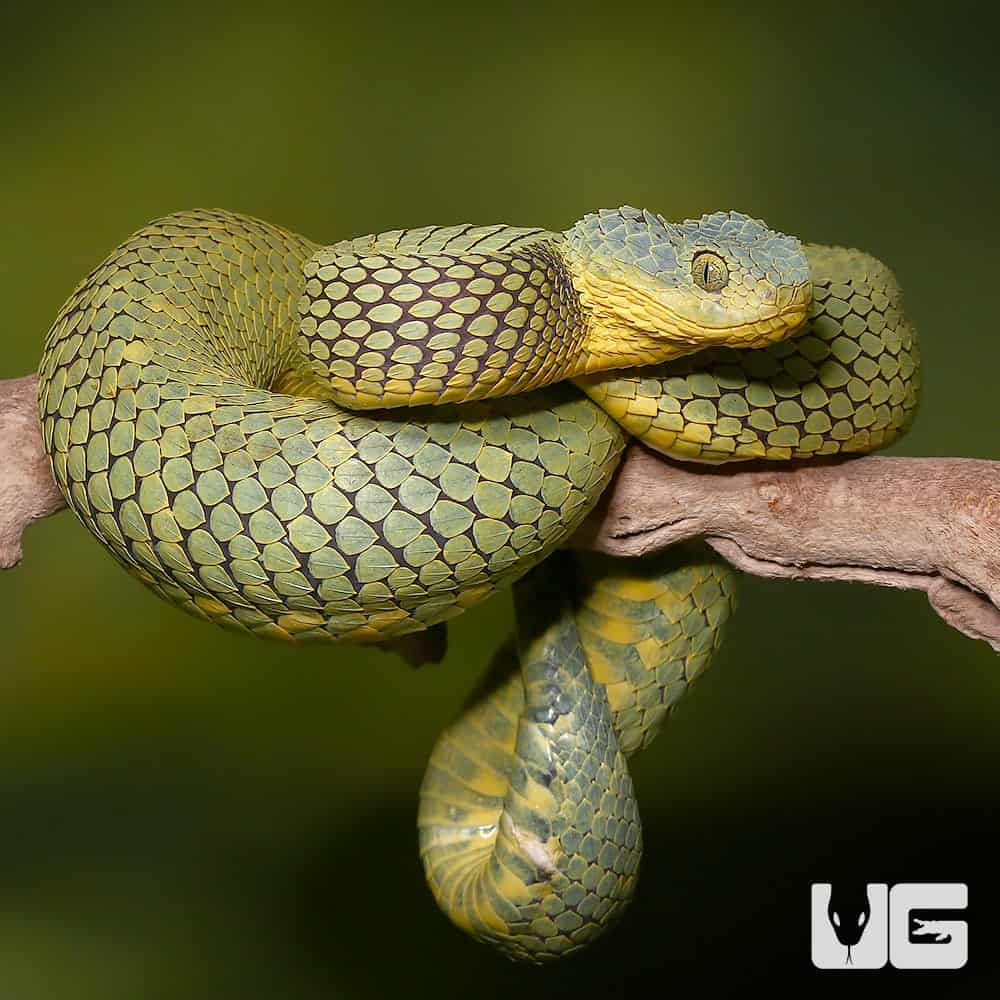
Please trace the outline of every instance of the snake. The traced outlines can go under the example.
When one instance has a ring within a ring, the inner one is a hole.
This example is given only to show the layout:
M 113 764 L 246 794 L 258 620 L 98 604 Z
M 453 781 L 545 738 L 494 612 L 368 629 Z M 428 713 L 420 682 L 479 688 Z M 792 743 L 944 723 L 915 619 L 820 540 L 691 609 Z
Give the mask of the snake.
M 649 743 L 677 700 L 709 664 L 734 604 L 735 573 L 700 543 L 686 543 L 640 561 L 568 552 L 565 544 L 605 491 L 632 438 L 674 460 L 712 463 L 798 460 L 871 451 L 889 444 L 910 426 L 920 394 L 919 348 L 891 270 L 861 250 L 801 243 L 740 212 L 723 211 L 676 223 L 647 210 L 626 207 L 589 213 L 564 232 L 505 225 L 429 226 L 370 234 L 325 245 L 246 215 L 219 210 L 181 211 L 150 223 L 119 245 L 78 284 L 47 332 L 39 372 L 39 413 L 44 447 L 67 505 L 118 563 L 159 597 L 186 612 L 235 632 L 291 642 L 384 643 L 443 623 L 512 586 L 517 635 L 495 655 L 485 679 L 429 754 L 417 821 L 421 859 L 432 894 L 451 922 L 514 959 L 542 962 L 576 953 L 617 923 L 636 888 L 642 831 L 626 758 Z

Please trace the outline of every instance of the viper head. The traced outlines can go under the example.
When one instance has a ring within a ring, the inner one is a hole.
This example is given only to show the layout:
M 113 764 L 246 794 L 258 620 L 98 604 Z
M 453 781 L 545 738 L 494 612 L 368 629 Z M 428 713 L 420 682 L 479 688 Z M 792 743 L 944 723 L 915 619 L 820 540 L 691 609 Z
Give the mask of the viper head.
M 674 224 L 651 212 L 625 207 L 587 215 L 566 232 L 563 250 L 579 297 L 591 320 L 584 367 L 592 371 L 658 362 L 710 346 L 760 347 L 791 335 L 807 318 L 812 291 L 807 260 L 799 240 L 770 230 L 764 223 L 737 212 L 721 212 Z

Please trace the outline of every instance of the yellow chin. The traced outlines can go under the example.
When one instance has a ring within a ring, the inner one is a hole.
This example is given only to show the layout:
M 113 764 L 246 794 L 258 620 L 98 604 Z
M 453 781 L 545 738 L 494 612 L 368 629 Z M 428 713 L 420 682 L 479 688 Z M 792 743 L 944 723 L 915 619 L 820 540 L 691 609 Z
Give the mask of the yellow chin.
M 715 346 L 758 348 L 786 338 L 798 330 L 807 319 L 811 302 L 811 285 L 805 285 L 784 291 L 771 311 L 746 322 L 729 325 L 714 325 L 680 314 L 643 289 L 612 279 L 577 270 L 573 275 L 577 291 L 590 319 L 577 374 L 658 363 Z

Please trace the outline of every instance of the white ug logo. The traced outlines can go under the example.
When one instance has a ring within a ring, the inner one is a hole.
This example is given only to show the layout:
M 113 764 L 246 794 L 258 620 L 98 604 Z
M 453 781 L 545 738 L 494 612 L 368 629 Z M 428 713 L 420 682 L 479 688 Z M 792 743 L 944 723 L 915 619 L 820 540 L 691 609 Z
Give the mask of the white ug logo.
M 954 912 L 968 906 L 968 886 L 960 883 L 902 883 L 893 885 L 837 882 L 813 884 L 811 904 L 811 956 L 814 967 L 831 970 L 878 969 L 889 963 L 897 969 L 959 969 L 965 965 L 968 955 L 968 925 L 966 920 L 955 919 Z

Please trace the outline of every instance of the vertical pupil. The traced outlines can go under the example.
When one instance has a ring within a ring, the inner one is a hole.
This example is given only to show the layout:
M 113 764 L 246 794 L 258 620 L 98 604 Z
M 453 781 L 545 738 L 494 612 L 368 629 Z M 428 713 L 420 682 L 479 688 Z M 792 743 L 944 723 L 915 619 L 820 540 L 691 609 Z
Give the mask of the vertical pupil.
M 705 261 L 704 266 L 703 276 L 703 280 L 706 285 L 709 283 L 710 265 L 708 261 Z

